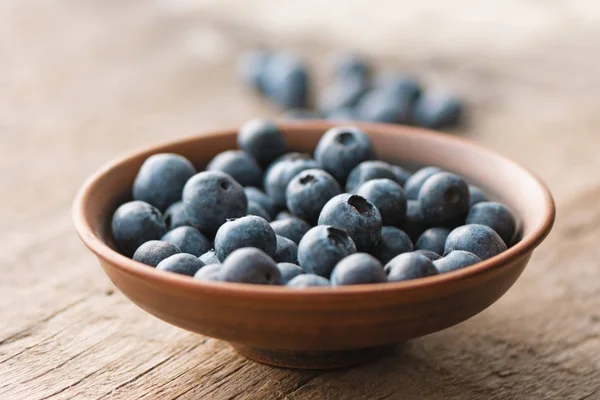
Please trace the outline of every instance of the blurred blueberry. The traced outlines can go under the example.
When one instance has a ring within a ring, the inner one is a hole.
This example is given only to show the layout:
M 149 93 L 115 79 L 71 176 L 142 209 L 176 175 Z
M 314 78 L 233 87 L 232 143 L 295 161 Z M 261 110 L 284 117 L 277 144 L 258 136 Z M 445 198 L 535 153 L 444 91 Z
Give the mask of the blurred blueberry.
M 460 269 L 473 264 L 477 263 L 481 261 L 479 257 L 472 253 L 466 251 L 458 250 L 454 250 L 449 253 L 442 258 L 438 259 L 433 262 L 437 269 L 439 273 L 444 273 Z
M 445 245 L 446 239 L 450 232 L 450 230 L 445 228 L 435 227 L 426 230 L 419 236 L 415 243 L 415 248 L 419 250 L 429 250 L 434 252 L 438 254 L 443 254 Z
M 432 129 L 439 129 L 454 126 L 460 122 L 463 110 L 460 100 L 453 96 L 441 93 L 427 93 L 419 98 L 415 104 L 413 112 L 413 119 L 417 125 Z
M 205 265 L 214 264 L 220 264 L 221 262 L 218 258 L 215 251 L 214 250 L 210 250 L 200 256 L 199 258 Z
M 352 108 L 347 107 L 343 108 L 340 108 L 331 112 L 327 115 L 327 119 L 331 121 L 347 122 L 357 120 L 354 109 Z
M 349 193 L 355 193 L 362 184 L 373 179 L 388 179 L 394 181 L 396 180 L 396 175 L 390 164 L 382 161 L 374 160 L 372 161 L 364 161 L 353 168 L 347 178 L 345 190 Z
M 409 235 L 410 239 L 416 240 L 424 231 L 430 227 L 425 223 L 422 212 L 420 203 L 416 200 L 408 200 L 407 203 L 406 213 L 406 217 L 401 226 L 402 230 Z
M 359 102 L 361 98 L 368 90 L 367 82 L 362 79 L 363 78 L 350 76 L 348 78 L 332 80 L 328 86 L 324 88 L 318 99 L 318 103 L 317 107 L 322 114 L 328 115 L 333 113 L 337 110 L 351 108 L 355 107 Z
M 376 89 L 364 94 L 360 99 L 356 107 L 356 114 L 358 119 L 362 121 L 399 124 L 408 124 L 411 120 L 411 104 L 409 100 L 405 100 L 397 99 L 393 93 L 386 90 Z
M 237 69 L 237 73 L 241 80 L 248 86 L 262 94 L 265 94 L 265 78 L 266 68 L 272 53 L 262 50 L 251 50 L 245 52 L 238 58 Z
M 385 265 L 392 259 L 398 255 L 404 253 L 413 251 L 413 245 L 409 236 L 403 231 L 395 227 L 389 226 L 384 226 L 382 229 L 381 239 L 380 241 L 372 253 L 381 263 Z
M 297 263 L 298 255 L 298 246 L 291 240 L 285 237 L 276 234 L 276 251 L 273 258 L 278 263 Z
M 283 210 L 276 215 L 275 220 L 277 221 L 292 218 L 298 218 L 293 214 L 288 211 L 290 210 Z
M 510 245 L 516 230 L 516 220 L 512 212 L 507 207 L 500 203 L 496 202 L 481 202 L 476 204 L 470 209 L 469 214 L 466 220 L 466 224 L 479 224 L 488 226 L 495 230 L 507 245 Z
M 484 260 L 499 254 L 507 249 L 506 245 L 500 236 L 491 228 L 485 225 L 473 224 L 469 224 L 454 229 L 449 235 L 446 241 L 445 248 L 445 254 L 455 250 L 462 250 L 470 252 L 476 255 L 482 260 Z
M 185 275 L 190 276 L 194 276 L 198 270 L 204 266 L 204 263 L 196 257 L 190 254 L 184 253 L 173 255 L 163 260 L 157 265 L 156 269 Z
M 403 281 L 421 278 L 438 274 L 438 272 L 432 261 L 423 255 L 414 252 L 412 253 L 404 253 L 397 256 L 386 265 L 384 269 L 388 277 L 389 282 Z
M 283 52 L 272 55 L 269 60 L 266 66 L 265 87 L 266 96 L 284 109 L 299 108 L 307 108 L 309 97 L 309 87 L 310 83 L 308 70 L 302 62 L 296 57 L 288 53 Z
M 337 54 L 333 61 L 333 79 L 359 78 L 366 82 L 369 80 L 370 74 L 370 67 L 366 58 L 358 54 L 350 52 L 344 52 L 346 53 Z
M 441 255 L 437 253 L 430 250 L 420 249 L 419 250 L 415 250 L 413 253 L 419 254 L 423 255 L 433 261 L 437 260 L 441 258 Z
M 290 109 L 285 111 L 279 118 L 286 120 L 305 120 L 322 119 L 322 115 L 318 112 L 313 110 L 301 108 Z
M 296 289 L 301 289 L 309 287 L 326 287 L 330 286 L 330 281 L 324 277 L 314 274 L 308 273 L 299 275 L 291 279 L 286 285 L 287 286 Z
M 277 264 L 277 268 L 278 268 L 281 274 L 282 284 L 287 284 L 290 280 L 299 275 L 304 274 L 304 270 L 299 266 L 293 263 L 286 262 L 282 262 Z
M 274 205 L 272 199 L 265 193 L 259 189 L 255 187 L 245 187 L 244 191 L 249 202 L 254 202 L 259 205 L 267 212 L 269 216 L 273 217 L 277 215 L 279 208 Z
M 264 208 L 257 203 L 253 201 L 249 201 L 248 204 L 247 214 L 250 215 L 258 216 L 264 219 L 268 222 L 271 222 L 272 218 L 271 217 L 264 209 Z
M 161 261 L 175 254 L 181 253 L 181 250 L 177 246 L 158 240 L 151 240 L 141 245 L 135 252 L 133 256 L 134 260 L 150 266 L 156 267 Z
M 265 167 L 274 160 L 285 152 L 287 144 L 285 139 L 277 125 L 270 121 L 262 119 L 252 119 L 243 124 L 238 132 L 237 141 L 238 146 L 243 150 L 249 153 L 261 166 Z
M 239 183 L 243 186 L 260 186 L 262 182 L 262 178 L 263 172 L 255 159 L 247 152 L 240 150 L 228 150 L 216 155 L 209 163 L 206 168 L 207 171 L 221 171 L 230 175 Z
M 409 179 L 411 175 L 409 171 L 408 171 L 402 167 L 394 165 L 392 165 L 391 168 L 396 177 L 394 180 L 399 184 L 404 187 L 405 183 Z
M 311 226 L 306 222 L 296 217 L 292 216 L 292 217 L 283 219 L 279 219 L 271 222 L 271 226 L 276 234 L 287 238 L 293 241 L 298 244 L 304 235 L 310 230 Z
M 427 179 L 431 176 L 437 173 L 442 171 L 440 168 L 432 166 L 428 166 L 420 169 L 410 176 L 407 180 L 404 185 L 405 194 L 408 200 L 417 200 L 420 188 Z
M 171 230 L 183 226 L 191 226 L 191 222 L 188 217 L 185 211 L 185 207 L 183 201 L 177 201 L 168 207 L 164 213 L 162 218 L 166 226 L 166 230 Z
M 221 274 L 222 266 L 219 262 L 219 264 L 210 264 L 200 268 L 194 275 L 194 279 L 202 281 L 223 281 Z
M 408 100 L 411 104 L 421 96 L 422 89 L 420 84 L 414 79 L 404 75 L 392 72 L 386 72 L 378 75 L 375 80 L 375 86 L 377 89 L 385 91 L 391 94 L 397 101 L 401 103 Z
M 481 189 L 476 186 L 472 185 L 469 185 L 470 201 L 470 207 L 472 207 L 476 204 L 482 202 L 488 201 L 487 197 L 486 196 Z

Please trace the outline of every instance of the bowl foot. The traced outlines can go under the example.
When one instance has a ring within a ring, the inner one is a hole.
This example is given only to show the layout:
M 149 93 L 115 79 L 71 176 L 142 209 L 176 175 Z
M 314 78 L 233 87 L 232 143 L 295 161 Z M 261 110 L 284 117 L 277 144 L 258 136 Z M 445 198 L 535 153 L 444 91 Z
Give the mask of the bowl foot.
M 301 369 L 332 369 L 352 366 L 368 362 L 389 354 L 392 354 L 396 345 L 390 345 L 367 348 L 342 350 L 336 351 L 301 351 L 285 350 L 265 349 L 237 344 L 231 344 L 234 349 L 243 356 L 255 361 L 273 366 L 286 368 Z

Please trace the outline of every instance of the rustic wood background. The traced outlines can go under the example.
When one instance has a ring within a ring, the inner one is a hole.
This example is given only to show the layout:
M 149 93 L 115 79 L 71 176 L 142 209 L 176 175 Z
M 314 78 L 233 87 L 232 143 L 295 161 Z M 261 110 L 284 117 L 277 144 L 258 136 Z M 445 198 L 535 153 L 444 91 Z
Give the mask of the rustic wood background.
M 530 1 L 426 0 L 411 2 L 244 0 L 63 1 L 3 0 L 0 5 L 0 399 L 91 399 L 100 398 L 231 399 L 600 399 L 600 156 L 600 11 L 597 0 Z M 107 161 L 133 148 L 219 126 L 231 126 L 253 116 L 276 114 L 237 83 L 231 70 L 239 50 L 258 44 L 288 47 L 305 55 L 324 81 L 326 60 L 332 49 L 353 48 L 366 52 L 380 66 L 396 67 L 419 76 L 431 87 L 450 87 L 469 100 L 470 122 L 464 134 L 527 165 L 548 182 L 558 203 L 558 219 L 553 233 L 535 254 L 523 276 L 504 298 L 480 315 L 456 327 L 413 341 L 379 362 L 346 370 L 320 373 L 274 369 L 245 360 L 221 342 L 182 331 L 145 314 L 116 291 L 75 235 L 70 218 L 70 204 L 83 179 Z

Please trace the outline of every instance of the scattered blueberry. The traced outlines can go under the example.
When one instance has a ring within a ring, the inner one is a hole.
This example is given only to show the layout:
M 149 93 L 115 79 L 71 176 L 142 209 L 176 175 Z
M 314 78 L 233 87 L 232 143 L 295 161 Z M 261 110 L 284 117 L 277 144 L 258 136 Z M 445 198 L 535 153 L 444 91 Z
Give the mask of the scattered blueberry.
M 163 260 L 157 265 L 156 269 L 190 276 L 194 276 L 198 270 L 204 266 L 204 263 L 194 256 L 190 254 L 180 253 L 171 256 Z
M 423 255 L 430 259 L 432 262 L 441 258 L 441 255 L 431 250 L 419 249 L 420 250 L 416 250 L 412 253 L 415 253 Z
M 446 241 L 445 248 L 445 254 L 455 250 L 464 250 L 472 253 L 484 260 L 494 256 L 508 249 L 501 237 L 491 228 L 485 225 L 473 224 L 469 224 L 454 229 L 449 235 Z
M 321 119 L 322 115 L 319 112 L 308 109 L 300 108 L 290 109 L 285 111 L 280 117 L 281 119 L 288 120 L 304 120 Z
M 375 87 L 389 93 L 400 102 L 408 100 L 411 104 L 420 97 L 422 92 L 421 85 L 414 79 L 410 77 L 396 73 L 387 71 L 389 72 L 382 73 L 377 76 L 375 80 Z
M 131 257 L 139 246 L 148 241 L 160 239 L 166 231 L 165 223 L 162 218 L 160 211 L 150 204 L 140 201 L 132 201 L 121 205 L 115 212 L 112 219 L 112 229 L 113 237 L 119 250 L 126 256 Z
M 482 260 L 474 254 L 467 251 L 458 250 L 454 250 L 449 253 L 442 258 L 438 259 L 433 262 L 437 269 L 440 274 L 460 269 L 473 264 L 480 262 Z
M 487 197 L 485 195 L 481 189 L 476 186 L 472 185 L 469 185 L 470 201 L 470 207 L 473 207 L 474 205 L 479 203 L 488 201 Z
M 333 63 L 333 69 L 334 79 L 343 80 L 350 78 L 359 78 L 366 82 L 369 80 L 370 74 L 370 68 L 367 60 L 358 54 L 352 53 L 344 53 L 336 56 Z
M 410 178 L 411 174 L 405 169 L 399 166 L 393 165 L 391 167 L 392 171 L 395 175 L 395 181 L 402 186 L 404 186 L 407 180 Z
M 383 283 L 387 281 L 387 277 L 380 262 L 371 255 L 364 253 L 355 253 L 341 260 L 334 268 L 331 274 L 331 282 L 332 286 L 337 286 L 361 284 Z
M 326 115 L 332 114 L 337 110 L 351 108 L 355 107 L 368 88 L 367 82 L 358 76 L 349 76 L 349 77 L 332 81 L 323 91 L 318 100 L 318 108 L 320 112 Z
M 408 234 L 411 239 L 416 240 L 429 226 L 425 223 L 421 209 L 421 206 L 419 202 L 415 200 L 408 200 L 406 210 L 406 216 L 401 226 L 402 230 Z
M 309 169 L 301 172 L 294 177 L 287 186 L 286 193 L 286 203 L 288 208 L 292 213 L 300 218 L 313 224 L 317 222 L 320 212 L 324 205 L 332 198 L 341 193 L 340 186 L 333 176 L 323 170 L 317 169 Z
M 209 264 L 202 267 L 198 270 L 194 276 L 194 279 L 202 281 L 223 281 L 221 274 L 222 264 Z
M 222 265 L 220 276 L 223 281 L 256 284 L 277 285 L 281 285 L 281 275 L 273 259 L 259 249 L 251 247 L 245 248 L 237 249 L 226 258 Z
M 425 222 L 431 225 L 441 225 L 455 221 L 459 221 L 463 222 L 469 211 L 469 194 L 468 187 L 462 178 L 454 174 L 446 172 L 440 172 L 431 176 L 424 182 L 419 191 L 418 199 L 421 205 L 422 212 Z
M 372 253 L 381 263 L 385 265 L 392 259 L 398 255 L 404 253 L 413 251 L 413 245 L 409 236 L 403 231 L 395 227 L 389 226 L 384 226 L 382 229 L 381 239 L 380 241 Z
M 443 254 L 445 245 L 446 239 L 450 232 L 450 230 L 445 228 L 435 227 L 426 230 L 419 236 L 415 243 L 415 248 L 419 250 L 429 250 L 434 252 L 438 254 Z
M 200 256 L 199 258 L 205 265 L 214 264 L 221 264 L 221 262 L 218 258 L 215 251 L 214 250 L 210 250 Z
M 375 89 L 364 94 L 360 99 L 356 107 L 356 113 L 359 119 L 363 121 L 386 123 L 410 123 L 411 114 L 411 102 L 407 99 L 398 99 L 394 93 L 387 90 Z
M 192 225 L 201 231 L 210 235 L 214 234 L 228 218 L 238 218 L 247 214 L 247 199 L 242 186 L 229 175 L 219 171 L 207 171 L 196 174 L 186 184 L 183 191 L 183 199 L 185 210 Z
M 261 206 L 271 217 L 276 216 L 279 211 L 279 208 L 275 206 L 272 200 L 269 196 L 259 189 L 255 187 L 245 187 L 244 191 L 249 202 L 254 202 Z
M 184 253 L 188 253 L 198 257 L 208 251 L 212 248 L 212 244 L 203 234 L 193 227 L 187 226 L 183 226 L 174 229 L 166 233 L 161 239 L 163 241 L 175 245 Z
M 345 230 L 336 228 L 331 226 L 319 225 L 309 230 L 302 238 L 298 247 L 298 258 L 299 264 L 307 273 L 311 273 L 326 277 L 329 277 L 333 269 L 338 262 L 345 257 L 356 252 L 356 247 L 353 241 Z
M 186 183 L 196 172 L 192 163 L 184 157 L 176 154 L 166 153 L 152 155 L 144 161 L 133 183 L 133 196 L 134 200 L 144 201 L 163 211 L 172 204 L 181 199 L 183 187 Z
M 266 67 L 271 57 L 271 53 L 263 50 L 254 50 L 246 52 L 238 59 L 237 72 L 243 82 L 250 87 L 262 94 L 265 94 L 265 81 Z
M 319 225 L 329 225 L 346 230 L 356 245 L 358 251 L 369 251 L 375 248 L 381 238 L 382 220 L 381 215 L 376 207 L 363 197 L 345 193 L 334 197 L 323 207 L 318 220 Z
M 462 114 L 462 103 L 456 98 L 447 94 L 437 93 L 432 94 L 428 93 L 416 100 L 413 113 L 413 118 L 416 123 L 421 126 L 433 129 L 438 129 L 457 125 L 460 121 Z
M 307 69 L 298 58 L 290 54 L 281 52 L 271 56 L 266 66 L 265 87 L 267 96 L 275 103 L 285 109 L 296 108 L 305 108 L 308 106 L 309 86 L 309 75 Z
M 247 214 L 250 215 L 258 216 L 264 219 L 268 222 L 272 220 L 271 216 L 257 203 L 253 201 L 249 201 L 248 203 Z
M 296 289 L 300 289 L 310 287 L 325 287 L 330 286 L 330 281 L 324 277 L 314 274 L 302 274 L 295 277 L 290 280 L 285 286 L 291 287 Z
M 428 166 L 430 167 L 425 167 L 419 170 L 412 175 L 410 177 L 405 183 L 404 188 L 406 196 L 408 200 L 417 200 L 419 192 L 421 187 L 428 178 L 437 173 L 442 171 L 439 167 Z
M 374 179 L 366 182 L 361 185 L 356 192 L 358 195 L 363 197 L 373 204 L 379 210 L 384 225 L 396 226 L 400 226 L 406 217 L 406 199 L 402 187 L 397 183 L 389 179 Z
M 306 222 L 296 217 L 289 217 L 291 218 L 279 219 L 271 222 L 271 226 L 276 234 L 287 238 L 298 244 L 304 235 L 310 230 L 311 226 Z
M 141 245 L 135 252 L 133 256 L 133 260 L 155 267 L 163 260 L 175 254 L 181 253 L 181 250 L 177 246 L 158 240 L 151 240 Z
M 230 175 L 239 183 L 243 186 L 260 186 L 262 182 L 262 178 L 263 172 L 255 159 L 247 152 L 240 150 L 228 150 L 216 155 L 209 163 L 206 168 L 207 171 L 221 171 Z
M 290 280 L 299 275 L 304 274 L 304 270 L 299 266 L 293 263 L 286 262 L 282 262 L 277 264 L 277 268 L 279 269 L 281 276 L 282 284 L 287 284 Z
M 516 221 L 511 211 L 505 205 L 495 202 L 480 202 L 472 207 L 466 220 L 466 224 L 479 224 L 491 227 L 503 240 L 505 244 L 510 245 L 516 230 Z
M 381 161 L 364 161 L 354 167 L 347 178 L 345 190 L 349 193 L 355 193 L 362 184 L 373 179 L 389 179 L 395 182 L 396 178 L 396 175 L 388 163 Z
M 276 235 L 276 251 L 273 258 L 278 263 L 297 263 L 298 257 L 298 247 L 295 242 L 289 239 L 279 235 Z
M 286 141 L 279 128 L 271 121 L 260 119 L 254 119 L 243 124 L 238 133 L 237 140 L 238 146 L 243 150 L 247 152 L 254 157 L 261 166 L 265 167 L 275 159 L 280 156 L 285 152 L 287 146 Z
M 404 253 L 397 256 L 386 265 L 384 269 L 388 277 L 389 282 L 403 281 L 426 277 L 438 274 L 436 267 L 430 259 L 421 254 L 419 254 L 412 252 L 414 253 Z
M 315 160 L 328 172 L 337 179 L 339 183 L 344 183 L 348 175 L 353 168 L 360 163 L 367 160 L 371 160 L 375 158 L 375 153 L 372 142 L 366 133 L 359 129 L 354 127 L 335 127 L 328 130 L 320 139 L 314 153 Z
M 234 251 L 241 248 L 252 247 L 259 249 L 271 256 L 274 256 L 277 248 L 277 242 L 276 235 L 272 228 L 267 221 L 259 217 L 251 215 L 227 221 L 219 228 L 216 234 L 214 242 L 215 251 L 219 260 L 223 261 Z
M 318 163 L 306 154 L 298 153 L 294 153 L 273 163 L 268 169 L 265 175 L 264 184 L 266 192 L 272 199 L 273 203 L 278 206 L 285 206 L 286 202 L 286 190 L 289 183 L 296 175 L 305 170 L 319 168 Z
M 177 201 L 168 207 L 163 214 L 163 220 L 166 226 L 166 230 L 171 230 L 183 226 L 187 226 L 192 225 L 185 211 L 185 207 L 183 201 Z
M 344 121 L 344 122 L 356 120 L 357 119 L 353 108 L 347 107 L 343 108 L 340 108 L 336 110 L 333 111 L 327 115 L 327 119 L 333 121 Z

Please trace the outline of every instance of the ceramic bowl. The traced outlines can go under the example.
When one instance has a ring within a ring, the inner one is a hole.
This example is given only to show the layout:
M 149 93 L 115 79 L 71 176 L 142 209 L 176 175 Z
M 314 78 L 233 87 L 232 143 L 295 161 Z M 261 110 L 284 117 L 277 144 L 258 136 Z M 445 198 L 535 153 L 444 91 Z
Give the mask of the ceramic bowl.
M 172 152 L 188 157 L 200 170 L 217 153 L 236 147 L 236 129 L 205 132 L 195 136 L 158 145 L 126 156 L 105 166 L 85 183 L 74 204 L 74 220 L 78 233 L 85 244 L 96 256 L 108 277 L 131 301 L 154 316 L 181 328 L 227 341 L 244 356 L 272 365 L 296 368 L 331 368 L 356 364 L 385 353 L 397 343 L 448 328 L 477 314 L 495 302 L 512 286 L 527 264 L 533 251 L 549 233 L 554 222 L 555 209 L 551 195 L 545 185 L 524 167 L 492 151 L 461 138 L 410 127 L 374 124 L 356 124 L 370 134 L 380 159 L 408 166 L 435 165 L 461 175 L 484 190 L 491 198 L 503 202 L 513 210 L 521 225 L 522 239 L 502 254 L 458 271 L 406 282 L 361 285 L 339 288 L 313 288 L 298 290 L 279 287 L 217 282 L 211 283 L 200 282 L 189 277 L 156 270 L 119 254 L 111 238 L 110 221 L 115 208 L 129 198 L 132 184 L 138 170 L 146 158 L 155 153 Z M 322 121 L 280 123 L 291 150 L 312 153 L 321 135 L 334 124 Z

